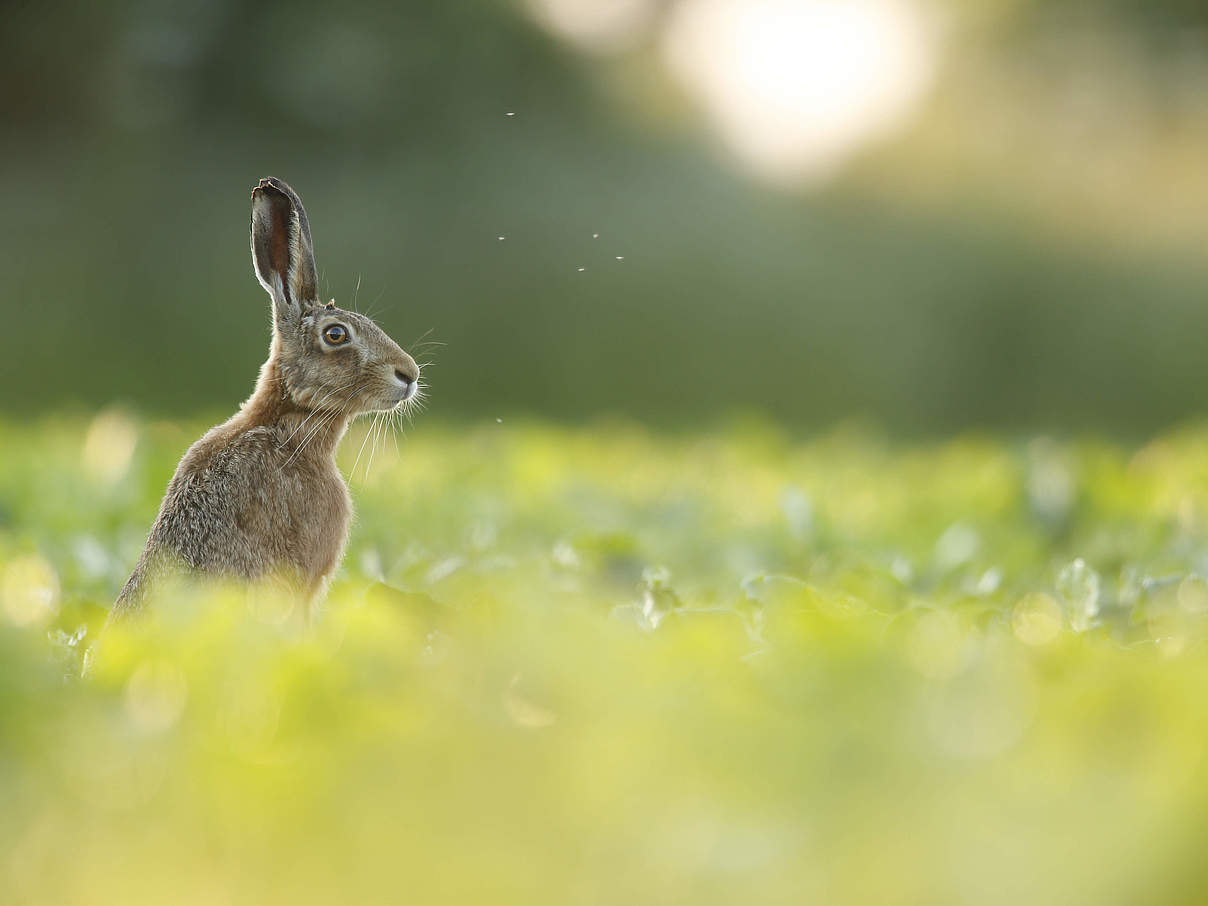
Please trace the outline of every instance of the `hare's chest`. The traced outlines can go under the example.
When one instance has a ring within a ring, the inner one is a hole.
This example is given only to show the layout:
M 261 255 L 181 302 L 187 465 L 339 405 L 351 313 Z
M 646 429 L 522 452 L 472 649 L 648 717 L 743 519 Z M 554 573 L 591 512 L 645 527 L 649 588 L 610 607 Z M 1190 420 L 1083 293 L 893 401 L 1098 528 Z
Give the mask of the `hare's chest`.
M 322 476 L 311 484 L 311 492 L 304 504 L 291 514 L 297 546 L 295 553 L 297 564 L 310 585 L 317 586 L 327 579 L 338 566 L 345 548 L 352 511 L 351 501 L 346 485 L 338 473 Z

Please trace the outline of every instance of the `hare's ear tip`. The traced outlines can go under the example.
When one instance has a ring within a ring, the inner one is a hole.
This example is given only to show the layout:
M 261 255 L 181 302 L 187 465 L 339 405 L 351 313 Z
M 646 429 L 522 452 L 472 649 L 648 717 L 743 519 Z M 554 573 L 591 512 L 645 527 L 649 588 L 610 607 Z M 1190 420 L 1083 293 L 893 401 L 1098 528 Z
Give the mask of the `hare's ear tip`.
M 283 183 L 278 179 L 274 177 L 265 177 L 260 179 L 252 191 L 253 199 L 258 193 L 262 193 L 267 190 L 274 190 L 279 192 L 283 192 Z

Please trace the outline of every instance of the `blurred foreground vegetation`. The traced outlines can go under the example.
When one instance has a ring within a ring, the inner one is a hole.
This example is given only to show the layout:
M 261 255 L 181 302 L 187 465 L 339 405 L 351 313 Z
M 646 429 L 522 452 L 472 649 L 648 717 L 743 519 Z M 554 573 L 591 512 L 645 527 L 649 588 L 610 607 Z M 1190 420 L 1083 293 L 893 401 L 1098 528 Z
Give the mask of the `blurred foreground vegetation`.
M 714 437 L 661 438 L 619 423 L 573 431 L 536 424 L 421 425 L 401 444 L 362 455 L 353 484 L 360 511 L 344 570 L 316 627 L 306 631 L 274 600 L 183 590 L 139 631 L 105 636 L 88 679 L 75 677 L 136 554 L 176 458 L 200 426 L 187 429 L 107 411 L 95 418 L 0 426 L 0 882 L 4 903 L 250 904 L 358 902 L 1125 904 L 1196 901 L 1207 879 L 1200 850 L 1208 814 L 1208 656 L 1208 430 L 1188 430 L 1134 449 L 1094 442 L 964 440 L 899 447 L 857 428 L 799 443 L 753 423 Z M 351 469 L 360 440 L 355 431 L 342 450 Z

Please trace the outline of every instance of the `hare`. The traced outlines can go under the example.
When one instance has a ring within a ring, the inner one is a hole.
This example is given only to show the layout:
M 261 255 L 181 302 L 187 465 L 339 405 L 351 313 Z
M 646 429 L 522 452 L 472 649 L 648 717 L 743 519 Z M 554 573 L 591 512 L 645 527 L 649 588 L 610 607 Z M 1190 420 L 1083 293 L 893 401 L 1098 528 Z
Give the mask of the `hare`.
M 344 552 L 352 509 L 348 488 L 335 462 L 335 451 L 350 421 L 359 414 L 405 406 L 419 394 L 419 366 L 368 317 L 319 302 L 309 220 L 298 195 L 280 179 L 263 178 L 252 191 L 251 250 L 256 277 L 271 297 L 272 335 L 269 357 L 262 367 L 253 393 L 235 415 L 200 438 L 184 454 L 168 487 L 143 552 L 112 610 L 116 618 L 141 608 L 158 575 L 179 569 L 195 575 L 241 581 L 274 580 L 311 602 L 320 597 Z

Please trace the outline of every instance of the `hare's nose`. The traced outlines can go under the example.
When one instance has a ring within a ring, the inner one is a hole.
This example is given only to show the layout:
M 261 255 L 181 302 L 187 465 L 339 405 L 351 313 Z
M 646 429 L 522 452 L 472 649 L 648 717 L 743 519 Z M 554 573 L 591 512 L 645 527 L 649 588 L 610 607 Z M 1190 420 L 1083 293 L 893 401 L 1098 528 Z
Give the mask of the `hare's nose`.
M 418 373 L 406 371 L 404 369 L 395 367 L 394 372 L 394 376 L 403 389 L 404 393 L 403 400 L 410 400 L 418 391 Z

